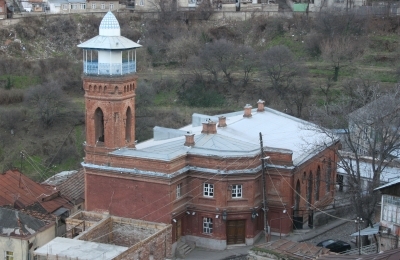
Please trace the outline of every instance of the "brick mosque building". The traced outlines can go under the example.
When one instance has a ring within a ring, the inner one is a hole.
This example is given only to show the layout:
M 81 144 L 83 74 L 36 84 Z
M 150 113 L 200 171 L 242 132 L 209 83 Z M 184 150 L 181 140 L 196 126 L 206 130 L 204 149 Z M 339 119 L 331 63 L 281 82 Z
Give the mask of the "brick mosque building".
M 333 198 L 336 173 L 336 153 L 338 142 L 326 139 L 324 135 L 312 130 L 309 123 L 281 112 L 265 107 L 263 101 L 259 99 L 254 108 L 247 104 L 242 111 L 215 116 L 194 114 L 192 124 L 179 129 L 154 128 L 154 139 L 135 144 L 135 91 L 137 86 L 136 65 L 136 48 L 142 47 L 120 35 L 120 27 L 114 15 L 109 11 L 100 24 L 99 35 L 79 45 L 83 50 L 83 84 L 85 92 L 86 116 L 86 137 L 84 157 L 86 209 L 122 217 L 173 224 L 173 242 L 181 239 L 194 242 L 199 246 L 222 250 L 231 244 L 253 244 L 264 230 L 263 191 L 266 191 L 266 214 L 268 230 L 273 233 L 287 234 L 292 230 L 294 221 L 316 207 L 322 207 Z M 265 190 L 263 183 L 262 162 L 265 167 Z M 260 135 L 263 143 L 261 150 Z

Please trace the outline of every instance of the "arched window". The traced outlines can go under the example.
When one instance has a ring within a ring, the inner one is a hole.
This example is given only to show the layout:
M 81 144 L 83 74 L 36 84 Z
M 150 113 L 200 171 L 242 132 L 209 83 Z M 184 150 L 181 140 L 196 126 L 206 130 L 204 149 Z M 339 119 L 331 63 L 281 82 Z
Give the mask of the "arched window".
M 125 132 L 126 132 L 125 136 L 126 142 L 130 142 L 131 140 L 131 132 L 132 124 L 131 126 L 132 122 L 132 115 L 130 107 L 129 106 L 126 112 L 126 127 Z
M 94 92 L 98 91 L 97 90 L 97 86 L 95 84 L 94 88 Z
M 107 88 L 108 87 L 104 86 L 103 93 L 105 93 Z
M 124 87 L 124 93 L 128 92 L 127 91 L 127 87 L 125 85 Z
M 326 191 L 329 192 L 331 191 L 331 183 L 332 167 L 332 163 L 330 158 L 329 157 L 328 164 L 326 172 Z
M 113 93 L 117 94 L 118 92 L 118 86 L 115 86 L 115 92 Z
M 99 142 L 103 142 L 105 141 L 104 134 L 104 116 L 102 110 L 99 108 L 97 108 L 95 112 L 95 139 L 96 143 Z
M 316 184 L 315 197 L 315 201 L 319 201 L 320 184 L 321 176 L 321 172 L 320 167 L 319 165 L 317 169 L 316 180 Z
M 92 86 L 90 84 L 89 87 L 89 93 L 92 89 Z
M 310 207 L 312 203 L 312 199 L 313 183 L 313 176 L 311 170 L 309 174 L 307 189 L 308 187 L 307 198 L 308 204 Z

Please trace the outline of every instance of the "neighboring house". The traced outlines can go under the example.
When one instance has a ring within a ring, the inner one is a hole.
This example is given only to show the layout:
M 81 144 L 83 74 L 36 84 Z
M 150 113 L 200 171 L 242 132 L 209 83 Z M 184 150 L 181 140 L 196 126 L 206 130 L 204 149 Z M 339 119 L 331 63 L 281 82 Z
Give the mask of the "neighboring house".
M 73 0 L 48 0 L 49 10 L 50 13 L 71 13 L 94 12 L 99 12 L 116 11 L 120 9 L 119 1 L 106 1 L 108 0 L 101 1 Z
M 7 17 L 7 8 L 6 1 L 4 0 L 0 0 L 0 19 L 6 19 Z
M 39 219 L 14 209 L 0 207 L 0 255 L 6 260 L 28 260 L 33 259 L 33 250 L 42 246 L 53 239 L 55 236 L 55 223 Z
M 170 239 L 172 230 L 171 225 L 163 224 L 99 214 L 94 212 L 80 212 L 67 219 L 68 230 L 79 230 L 79 234 L 73 237 L 64 238 L 58 237 L 34 251 L 35 259 L 51 260 L 86 259 L 170 259 L 171 243 Z
M 400 104 L 398 95 L 392 94 L 394 95 L 386 95 L 378 98 L 349 114 L 349 127 L 348 129 L 351 142 L 355 147 L 359 155 L 365 155 L 369 156 L 376 152 L 371 149 L 380 149 L 380 143 L 390 141 L 389 145 L 393 147 L 391 154 L 398 156 L 396 147 L 400 145 L 391 139 L 392 136 L 394 140 L 398 140 L 400 135 Z
M 375 189 L 375 191 L 380 191 L 382 195 L 381 204 L 380 232 L 380 236 L 378 236 L 379 242 L 379 251 L 385 251 L 391 249 L 398 248 L 400 244 L 399 242 L 400 230 L 400 178 Z
M 48 186 L 49 189 L 53 191 L 60 191 L 62 196 L 66 198 L 70 201 L 73 206 L 73 209 L 71 209 L 71 212 L 75 212 L 79 210 L 84 210 L 84 178 L 84 169 L 69 171 L 64 171 L 54 175 L 41 184 Z
M 356 9 L 366 5 L 367 1 L 365 0 L 312 0 L 308 1 L 302 0 L 298 1 L 294 0 L 286 0 L 286 2 L 291 8 L 295 12 L 318 12 L 325 11 L 331 9 L 339 9 L 343 10 L 350 9 Z
M 343 167 L 343 162 L 349 165 L 351 164 L 354 171 L 352 172 L 357 172 L 356 169 L 357 165 L 356 164 L 356 160 L 349 156 L 348 155 L 347 159 L 343 159 L 343 161 L 338 162 L 337 171 L 337 187 L 338 191 L 348 191 L 349 187 L 348 183 L 349 183 L 351 177 L 349 176 L 347 171 L 345 169 L 348 167 Z M 371 183 L 374 175 L 372 169 L 372 163 L 370 157 L 360 157 L 359 162 L 360 160 L 360 172 L 361 182 L 362 182 L 361 186 L 363 190 L 367 190 L 368 185 Z M 393 163 L 388 166 L 384 168 L 384 169 L 380 175 L 380 179 L 381 185 L 388 183 L 395 179 L 397 179 L 400 175 L 400 166 L 394 163 Z M 341 154 L 344 155 L 344 153 Z
M 64 197 L 62 196 L 60 191 L 49 190 L 46 186 L 35 182 L 17 170 L 10 170 L 0 175 L 0 206 L 9 206 L 13 208 L 44 214 L 48 214 L 52 215 L 54 220 L 56 220 L 57 232 L 58 235 L 63 235 L 65 232 L 65 218 L 74 212 L 74 205 Z

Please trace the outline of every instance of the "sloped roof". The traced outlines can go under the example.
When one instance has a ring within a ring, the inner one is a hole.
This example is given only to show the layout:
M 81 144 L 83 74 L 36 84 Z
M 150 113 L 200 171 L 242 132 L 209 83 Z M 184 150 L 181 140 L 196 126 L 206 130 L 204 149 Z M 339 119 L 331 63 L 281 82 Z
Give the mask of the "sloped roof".
M 51 177 L 41 184 L 48 185 L 52 189 L 56 188 L 56 190 L 61 192 L 61 195 L 67 197 L 71 201 L 75 200 L 76 201 L 84 199 L 84 171 L 85 170 L 81 169 L 77 171 L 69 171 L 61 172 Z
M 180 129 L 183 132 L 181 136 L 174 135 L 168 139 L 151 139 L 137 144 L 135 149 L 123 148 L 116 150 L 112 154 L 123 156 L 166 160 L 170 160 L 186 154 L 196 154 L 205 156 L 236 157 L 240 157 L 253 156 L 259 153 L 260 146 L 259 133 L 262 133 L 265 150 L 278 151 L 284 153 L 292 153 L 293 165 L 298 165 L 307 160 L 317 152 L 329 146 L 334 140 L 328 138 L 326 134 L 316 131 L 317 127 L 308 122 L 291 116 L 269 108 L 265 108 L 264 112 L 259 112 L 255 109 L 252 110 L 252 117 L 248 118 L 243 117 L 243 111 L 219 115 L 211 117 L 204 115 L 197 115 L 200 119 L 193 118 L 193 123 Z M 217 127 L 217 134 L 202 134 L 202 124 L 198 122 L 205 122 L 200 118 L 214 118 L 220 116 L 226 116 L 227 127 Z M 189 132 L 195 134 L 195 145 L 192 147 L 184 147 L 185 139 L 184 133 Z
M 395 185 L 400 183 L 400 170 L 399 173 L 397 177 L 398 177 L 397 179 L 390 182 L 384 185 L 378 187 L 373 190 L 379 190 L 390 187 L 391 186 Z
M 391 260 L 400 259 L 400 248 L 396 249 L 386 251 L 368 255 L 343 255 L 339 254 L 335 255 L 328 255 L 322 256 L 317 260 L 352 260 L 350 259 L 357 260 Z
M 0 207 L 0 235 L 7 236 L 13 236 L 24 237 L 29 236 L 34 234 L 42 228 L 47 225 L 44 221 L 33 217 L 17 210 Z
M 38 203 L 49 213 L 51 213 L 61 207 L 72 208 L 72 206 L 67 199 L 60 197 L 58 192 L 53 192 L 47 189 L 45 186 L 35 182 L 26 176 L 21 173 L 17 170 L 10 170 L 0 175 L 0 202 L 3 202 L 0 206 L 5 205 L 12 205 L 16 204 L 23 208 L 33 204 Z

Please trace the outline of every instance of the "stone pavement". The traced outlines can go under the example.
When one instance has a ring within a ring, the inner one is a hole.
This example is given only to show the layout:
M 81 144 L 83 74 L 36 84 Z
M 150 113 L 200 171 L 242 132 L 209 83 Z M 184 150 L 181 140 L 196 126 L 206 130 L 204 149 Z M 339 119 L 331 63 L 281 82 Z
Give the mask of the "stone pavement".
M 224 250 L 214 250 L 202 248 L 197 247 L 188 254 L 185 259 L 190 260 L 245 260 L 248 252 L 254 245 L 250 246 L 243 245 L 243 246 L 238 245 L 236 246 L 228 246 L 228 249 Z M 288 239 L 294 241 L 302 242 L 307 241 L 328 231 L 338 227 L 348 222 L 344 220 L 335 220 L 328 224 L 311 229 L 300 231 L 297 233 L 292 233 L 288 236 L 282 238 Z M 261 238 L 257 241 L 255 245 L 261 244 L 265 243 L 265 239 L 262 235 Z M 280 236 L 272 236 L 270 240 L 278 240 Z

